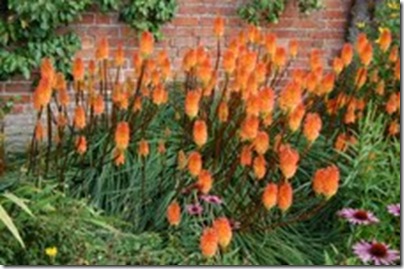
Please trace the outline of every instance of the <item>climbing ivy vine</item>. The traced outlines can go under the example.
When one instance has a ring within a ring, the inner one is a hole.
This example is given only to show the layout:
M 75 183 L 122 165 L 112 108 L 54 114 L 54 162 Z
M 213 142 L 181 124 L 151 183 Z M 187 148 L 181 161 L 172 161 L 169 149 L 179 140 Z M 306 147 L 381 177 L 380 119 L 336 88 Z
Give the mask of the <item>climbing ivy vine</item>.
M 80 47 L 80 39 L 74 32 L 59 34 L 58 29 L 79 19 L 81 14 L 91 8 L 97 8 L 103 12 L 115 11 L 119 13 L 120 20 L 128 24 L 136 30 L 148 30 L 160 37 L 160 27 L 174 16 L 176 9 L 176 0 L 52 0 L 1 0 L 0 7 L 0 80 L 6 80 L 19 73 L 28 79 L 33 69 L 39 65 L 41 59 L 45 56 L 52 58 L 58 70 L 68 74 L 70 69 L 70 60 L 74 54 Z

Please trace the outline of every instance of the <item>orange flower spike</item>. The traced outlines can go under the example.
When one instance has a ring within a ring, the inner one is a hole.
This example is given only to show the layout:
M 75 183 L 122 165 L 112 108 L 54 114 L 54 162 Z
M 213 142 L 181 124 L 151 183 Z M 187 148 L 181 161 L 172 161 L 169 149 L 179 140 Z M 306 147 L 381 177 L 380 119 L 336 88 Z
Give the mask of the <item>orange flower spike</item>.
M 234 72 L 236 65 L 236 58 L 234 52 L 230 50 L 227 50 L 224 55 L 223 58 L 223 68 L 225 72 L 229 75 L 230 75 Z
M 311 144 L 319 137 L 322 126 L 322 121 L 320 116 L 316 113 L 308 113 L 306 117 L 304 125 L 303 132 L 306 138 L 309 142 Z
M 264 131 L 260 131 L 257 135 L 254 141 L 254 148 L 256 152 L 260 155 L 264 155 L 267 151 L 269 148 L 269 138 L 268 134 Z
M 58 93 L 57 98 L 60 105 L 65 107 L 69 104 L 70 100 L 70 99 L 69 95 L 66 89 L 62 90 L 61 89 Z
M 140 54 L 144 57 L 148 57 L 149 56 L 153 53 L 154 47 L 154 38 L 152 34 L 152 33 L 146 31 L 141 33 L 139 44 L 139 50 Z
M 171 64 L 169 59 L 168 58 L 160 65 L 161 75 L 162 79 L 165 80 L 169 78 L 171 74 Z
M 135 71 L 135 75 L 138 76 L 140 75 L 140 72 L 143 64 L 143 60 L 139 53 L 138 52 L 134 52 L 132 58 L 132 63 Z
M 208 137 L 208 132 L 206 123 L 202 120 L 196 120 L 193 127 L 193 137 L 195 144 L 199 147 L 201 147 L 206 144 Z
M 100 41 L 96 49 L 96 59 L 99 60 L 104 60 L 108 59 L 109 55 L 109 46 L 108 41 L 106 37 L 103 37 Z
M 258 156 L 254 158 L 253 164 L 253 168 L 255 176 L 256 176 L 257 180 L 260 180 L 264 178 L 267 168 L 267 164 L 265 159 L 263 155 L 258 155 Z
M 381 31 L 378 42 L 379 44 L 380 49 L 384 52 L 386 52 L 389 48 L 391 44 L 392 40 L 392 36 L 391 31 L 387 28 L 385 28 Z
M 59 113 L 57 117 L 57 126 L 60 128 L 62 128 L 66 126 L 68 122 L 67 123 L 67 118 L 61 113 Z
M 296 82 L 296 83 L 302 85 L 306 83 L 304 83 L 305 81 L 305 73 L 304 71 L 299 69 L 296 69 L 292 71 L 292 80 Z
M 55 79 L 55 88 L 58 92 L 59 91 L 67 90 L 67 84 L 64 76 L 63 73 L 57 73 Z
M 358 69 L 355 80 L 355 84 L 358 90 L 363 87 L 367 80 L 368 72 L 366 68 L 362 67 Z
M 383 96 L 384 96 L 385 90 L 385 84 L 384 80 L 380 80 L 377 85 L 375 91 L 378 95 Z
M 275 104 L 275 93 L 272 88 L 266 87 L 259 92 L 260 108 L 260 112 L 264 114 L 271 114 L 273 111 Z
M 287 56 L 285 48 L 281 47 L 278 47 L 276 50 L 273 60 L 274 63 L 276 67 L 281 68 L 283 68 L 286 64 Z
M 254 140 L 258 133 L 259 123 L 259 118 L 255 116 L 248 116 L 244 121 L 241 127 L 241 136 L 242 140 Z
M 136 97 L 136 98 L 133 105 L 133 110 L 134 112 L 141 111 L 142 109 L 142 98 L 143 97 L 140 96 Z
M 394 121 L 390 123 L 388 128 L 388 132 L 389 136 L 395 136 L 400 133 L 400 124 L 396 121 Z
M 342 49 L 341 54 L 341 58 L 345 66 L 345 67 L 349 65 L 352 61 L 353 57 L 353 49 L 351 44 L 347 43 L 345 43 Z
M 211 77 L 210 80 L 207 85 L 203 90 L 203 96 L 206 97 L 210 97 L 217 84 L 217 73 L 216 71 L 212 71 L 210 77 Z
M 264 115 L 262 121 L 263 126 L 265 127 L 269 127 L 273 122 L 273 118 L 272 114 L 266 114 L 268 115 Z
M 197 61 L 197 54 L 196 50 L 192 49 L 191 49 L 185 53 L 183 60 L 182 66 L 185 72 L 188 72 L 196 65 Z
M 188 158 L 188 169 L 190 173 L 193 177 L 195 177 L 199 175 L 202 169 L 202 157 L 199 152 L 195 151 L 193 152 L 191 152 Z
M 335 142 L 334 147 L 337 151 L 344 152 L 345 152 L 348 146 L 347 141 L 349 140 L 349 136 L 347 134 L 343 133 L 342 133 L 340 134 L 339 134 Z
M 283 182 L 285 183 L 281 183 L 278 189 L 278 205 L 279 209 L 283 212 L 287 211 L 291 206 L 293 202 L 293 190 L 291 184 L 287 182 Z
M 256 65 L 257 61 L 257 57 L 258 57 L 257 53 L 253 51 L 249 51 L 251 52 L 247 52 L 241 60 L 240 58 L 241 64 L 243 64 L 244 65 L 247 71 L 248 72 L 250 73 L 255 70 Z
M 369 41 L 360 52 L 359 54 L 361 62 L 364 66 L 369 66 L 373 58 L 373 48 L 371 43 Z
M 160 105 L 164 104 L 166 100 L 166 90 L 165 90 L 163 85 L 162 84 L 158 84 L 154 90 L 153 89 L 152 98 L 153 103 L 159 106 Z
M 34 108 L 37 110 L 48 105 L 51 99 L 52 95 L 52 89 L 50 84 L 50 80 L 46 77 L 42 77 L 40 80 L 38 85 L 34 93 Z
M 181 208 L 178 202 L 174 201 L 167 207 L 166 216 L 170 226 L 177 226 L 180 224 L 181 218 Z
M 81 155 L 82 155 L 86 152 L 87 148 L 87 142 L 85 137 L 84 136 L 81 136 L 77 137 L 75 144 L 76 148 L 76 151 Z
M 369 41 L 365 33 L 359 33 L 357 39 L 356 45 L 356 49 L 359 54 L 361 54 L 363 50 L 369 43 Z
M 194 64 L 201 64 L 205 62 L 206 60 L 209 61 L 210 61 L 210 57 L 209 56 L 206 52 L 205 47 L 201 45 L 200 45 L 195 49 L 196 57 L 196 63 Z
M 91 76 L 95 76 L 96 74 L 96 64 L 94 60 L 90 60 L 88 64 L 88 71 Z
M 328 94 L 333 90 L 335 82 L 335 74 L 331 72 L 324 76 L 324 77 L 321 82 L 321 90 L 320 95 L 324 94 Z
M 339 168 L 334 165 L 333 165 L 326 168 L 320 169 L 315 173 L 313 181 L 313 189 L 316 194 L 324 195 L 328 201 L 328 199 L 329 199 L 337 193 L 339 185 L 340 175 Z
M 399 53 L 398 48 L 395 44 L 391 49 L 389 56 L 389 61 L 393 63 L 397 61 Z
M 274 56 L 277 48 L 277 39 L 276 35 L 272 34 L 268 34 L 265 38 L 265 44 L 267 51 L 270 55 L 272 57 Z
M 283 139 L 283 137 L 281 133 L 279 133 L 275 136 L 274 141 L 274 151 L 278 153 L 278 155 L 282 144 L 281 143 Z
M 288 144 L 286 145 L 280 145 L 278 154 L 279 154 L 280 169 L 285 178 L 288 179 L 292 178 L 295 174 L 297 170 L 299 159 L 300 161 L 299 153 L 295 150 L 289 145 Z
M 74 125 L 78 130 L 83 129 L 86 125 L 86 114 L 84 109 L 82 106 L 78 106 L 75 108 L 74 119 Z
M 199 105 L 201 97 L 201 92 L 198 88 L 198 90 L 188 91 L 185 101 L 185 112 L 188 117 L 192 119 L 193 118 L 197 116 L 199 111 Z
M 211 61 L 205 60 L 203 63 L 198 66 L 197 71 L 197 76 L 200 80 L 204 86 L 207 86 L 211 78 L 212 74 L 212 68 L 210 62 Z
M 240 157 L 240 165 L 245 166 L 250 166 L 252 162 L 252 155 L 251 146 L 247 145 L 243 146 Z
M 125 162 L 125 157 L 124 152 L 116 148 L 115 149 L 113 153 L 114 164 L 118 167 L 124 164 Z
M 49 86 L 50 90 L 55 82 L 56 73 L 51 60 L 48 58 L 44 58 L 41 62 L 40 70 L 41 78 L 47 78 L 49 82 Z
M 247 116 L 259 116 L 260 110 L 261 100 L 260 100 L 258 95 L 250 95 L 246 103 L 246 112 Z
M 198 176 L 197 186 L 201 193 L 206 195 L 207 194 L 209 193 L 211 189 L 213 184 L 213 180 L 211 174 L 208 170 L 201 170 Z
M 146 157 L 148 156 L 150 151 L 149 146 L 149 142 L 148 144 L 147 140 L 143 139 L 139 142 L 138 151 L 139 155 L 142 157 Z
M 224 34 L 224 21 L 223 17 L 216 17 L 214 21 L 214 33 L 217 38 L 219 38 L 223 36 Z
M 265 81 L 267 72 L 267 68 L 265 63 L 261 62 L 260 62 L 256 65 L 255 72 L 257 78 L 257 82 L 260 84 L 261 84 Z
M 290 129 L 292 132 L 296 132 L 300 127 L 302 121 L 305 114 L 305 108 L 304 104 L 301 104 L 297 107 L 289 114 L 288 119 L 288 125 Z
M 83 59 L 79 57 L 76 57 L 74 60 L 73 65 L 72 74 L 75 81 L 82 81 L 84 78 L 84 73 L 85 71 Z
M 342 71 L 344 67 L 344 63 L 342 59 L 338 57 L 335 57 L 333 61 L 333 69 L 336 75 L 338 76 Z
M 394 93 L 392 93 L 389 98 L 386 104 L 386 110 L 387 114 L 391 115 L 399 110 L 400 102 L 400 96 Z
M 277 205 L 278 193 L 278 187 L 277 185 L 273 183 L 269 183 L 265 188 L 262 197 L 262 202 L 265 208 L 268 210 L 272 209 L 273 207 Z
M 299 45 L 297 40 L 293 39 L 289 42 L 289 51 L 292 58 L 296 58 L 296 57 L 298 53 Z
M 130 131 L 129 124 L 126 122 L 119 122 L 117 125 L 115 133 L 115 141 L 116 147 L 120 150 L 126 150 L 129 144 L 130 136 Z
M 227 122 L 229 114 L 229 109 L 227 103 L 224 101 L 223 100 L 219 106 L 218 113 L 218 117 L 219 121 L 223 123 Z
M 177 165 L 179 170 L 184 170 L 187 165 L 187 159 L 186 155 L 183 150 L 180 150 L 177 155 Z
M 160 140 L 158 144 L 158 146 L 157 150 L 159 154 L 164 154 L 166 153 L 166 149 L 165 142 L 162 140 Z
M 360 111 L 363 111 L 365 109 L 366 105 L 366 103 L 364 99 L 362 98 L 358 99 L 355 100 L 356 104 L 356 108 Z
M 216 255 L 216 254 L 218 250 L 219 238 L 217 233 L 215 229 L 213 228 L 205 228 L 200 239 L 200 248 L 203 256 L 207 258 L 211 258 Z
M 309 72 L 306 78 L 306 88 L 309 93 L 314 93 L 319 83 L 319 79 L 318 78 L 314 72 Z
M 237 39 L 233 39 L 230 43 L 228 47 L 228 51 L 231 51 L 234 55 L 235 59 L 236 58 L 238 57 L 239 49 L 240 45 Z
M 122 67 L 124 63 L 125 58 L 124 51 L 122 44 L 119 44 L 116 51 L 115 56 L 114 62 L 117 67 Z
M 295 82 L 293 81 L 289 83 L 288 83 L 285 87 L 280 94 L 279 101 L 278 101 L 280 109 L 285 113 L 288 113 L 292 111 L 301 103 L 302 99 L 302 93 L 301 86 Z
M 315 71 L 317 68 L 322 67 L 321 55 L 321 51 L 318 49 L 313 49 L 310 54 L 310 66 L 312 71 Z
M 35 140 L 39 142 L 43 140 L 44 138 L 44 129 L 40 121 L 38 121 L 35 126 L 34 137 L 35 135 Z
M 213 225 L 212 225 L 216 232 L 217 233 L 219 246 L 223 249 L 226 249 L 229 245 L 232 239 L 233 235 L 231 226 L 229 220 L 225 217 L 221 217 L 214 220 Z

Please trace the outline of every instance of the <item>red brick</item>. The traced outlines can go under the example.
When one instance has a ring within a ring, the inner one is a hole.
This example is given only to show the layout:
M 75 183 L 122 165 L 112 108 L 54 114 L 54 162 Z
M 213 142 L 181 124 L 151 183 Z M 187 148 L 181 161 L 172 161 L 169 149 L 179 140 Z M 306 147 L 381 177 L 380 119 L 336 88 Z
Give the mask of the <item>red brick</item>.
M 177 17 L 176 19 L 175 17 L 171 23 L 174 25 L 179 26 L 194 26 L 198 25 L 199 19 L 194 17 Z
M 95 14 L 93 13 L 86 13 L 82 15 L 81 20 L 77 23 L 84 24 L 94 24 L 95 20 Z
M 11 82 L 6 84 L 5 87 L 5 92 L 8 93 L 28 93 L 32 91 L 33 90 L 32 83 L 28 81 L 29 82 Z
M 97 24 L 106 24 L 110 23 L 111 19 L 110 15 L 106 14 L 104 14 L 100 13 L 96 15 L 96 20 L 95 20 Z
M 102 37 L 109 36 L 109 37 L 114 36 L 118 36 L 119 34 L 119 28 L 114 26 L 102 27 L 92 26 L 87 29 L 88 36 L 89 35 L 96 37 L 97 40 L 101 39 Z

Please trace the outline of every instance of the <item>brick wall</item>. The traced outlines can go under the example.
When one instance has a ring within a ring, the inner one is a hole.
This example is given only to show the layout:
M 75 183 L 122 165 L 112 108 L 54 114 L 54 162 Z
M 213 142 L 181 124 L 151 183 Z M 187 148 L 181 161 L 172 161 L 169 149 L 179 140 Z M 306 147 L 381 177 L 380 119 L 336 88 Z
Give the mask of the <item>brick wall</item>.
M 324 0 L 326 8 L 308 15 L 300 14 L 294 1 L 290 1 L 278 24 L 271 24 L 265 27 L 265 31 L 271 31 L 277 34 L 280 43 L 286 45 L 291 38 L 297 39 L 302 49 L 300 55 L 295 64 L 300 67 L 304 67 L 305 61 L 309 51 L 313 48 L 321 49 L 328 65 L 332 58 L 339 50 L 345 39 L 351 0 Z M 225 18 L 226 26 L 225 36 L 227 40 L 242 28 L 243 24 L 237 15 L 237 7 L 248 0 L 178 0 L 178 12 L 171 23 L 165 25 L 163 29 L 164 39 L 157 45 L 157 49 L 164 48 L 169 52 L 174 68 L 178 67 L 187 48 L 202 44 L 213 50 L 216 44 L 212 32 L 213 21 L 218 13 Z M 73 30 L 82 38 L 82 50 L 77 54 L 85 59 L 91 58 L 94 54 L 94 47 L 100 37 L 107 36 L 109 40 L 112 52 L 120 42 L 124 45 L 127 57 L 126 69 L 130 70 L 130 61 L 132 53 L 136 50 L 137 42 L 137 34 L 130 27 L 118 22 L 117 14 L 102 14 L 95 11 L 83 14 L 82 20 L 71 25 L 66 29 L 60 31 Z M 30 81 L 25 81 L 17 77 L 8 82 L 0 82 L 0 96 L 4 97 L 16 95 L 20 95 L 22 101 L 16 105 L 14 112 L 6 118 L 6 125 L 7 145 L 10 150 L 23 146 L 28 134 L 32 131 L 34 117 L 30 102 L 32 90 Z

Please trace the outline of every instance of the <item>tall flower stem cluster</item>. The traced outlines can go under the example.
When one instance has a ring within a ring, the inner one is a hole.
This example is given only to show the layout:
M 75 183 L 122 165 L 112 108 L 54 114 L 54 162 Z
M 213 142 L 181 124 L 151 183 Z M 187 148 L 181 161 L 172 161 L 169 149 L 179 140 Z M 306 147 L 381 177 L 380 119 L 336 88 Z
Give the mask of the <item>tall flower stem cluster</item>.
M 139 49 L 132 55 L 133 73 L 121 81 L 121 70 L 125 60 L 123 47 L 119 47 L 112 60 L 106 38 L 98 44 L 94 59 L 86 67 L 82 59 L 76 58 L 73 65 L 73 102 L 64 77 L 55 71 L 49 59 L 43 60 L 40 83 L 34 94 L 34 105 L 38 112 L 38 120 L 34 131 L 31 154 L 31 171 L 38 173 L 41 156 L 37 154 L 45 133 L 42 121 L 43 111 L 47 113 L 48 144 L 46 167 L 55 167 L 56 175 L 69 192 L 93 198 L 96 203 L 108 211 L 118 212 L 143 227 L 163 229 L 161 218 L 165 216 L 169 224 L 180 230 L 188 223 L 200 230 L 200 250 L 205 257 L 214 257 L 219 250 L 225 251 L 230 245 L 234 231 L 262 230 L 282 226 L 308 218 L 337 193 L 340 181 L 340 171 L 335 160 L 315 156 L 322 151 L 333 153 L 333 141 L 336 131 L 351 129 L 373 94 L 362 92 L 366 84 L 373 57 L 373 45 L 364 37 L 356 50 L 350 44 L 345 44 L 340 57 L 335 59 L 332 70 L 327 70 L 319 50 L 313 48 L 308 58 L 308 70 L 290 69 L 299 53 L 299 42 L 293 39 L 287 46 L 282 46 L 273 33 L 266 33 L 254 26 L 249 26 L 237 35 L 224 47 L 224 19 L 216 18 L 213 33 L 217 39 L 217 53 L 200 46 L 188 49 L 182 61 L 183 82 L 170 81 L 171 67 L 167 51 L 154 51 L 154 39 L 148 32 L 140 34 Z M 386 63 L 396 70 L 400 65 L 398 57 L 394 58 L 394 48 L 388 47 L 384 31 L 379 46 L 382 51 L 391 51 Z M 354 85 L 347 78 L 357 50 L 362 66 L 358 69 Z M 353 142 L 354 136 L 348 132 L 339 135 L 334 146 L 339 150 L 345 149 L 348 142 Z M 395 115 L 399 109 L 396 92 L 388 106 L 388 113 Z M 395 71 L 396 76 L 384 85 L 388 88 L 394 88 L 401 77 Z M 73 174 L 70 167 L 78 167 Z

